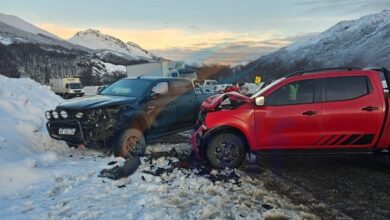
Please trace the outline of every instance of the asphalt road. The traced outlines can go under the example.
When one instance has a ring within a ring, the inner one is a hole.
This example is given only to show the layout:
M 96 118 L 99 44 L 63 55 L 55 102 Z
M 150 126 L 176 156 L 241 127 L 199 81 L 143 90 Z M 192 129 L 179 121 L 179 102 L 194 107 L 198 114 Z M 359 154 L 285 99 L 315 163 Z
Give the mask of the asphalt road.
M 324 219 L 390 219 L 390 162 L 385 155 L 340 155 L 336 156 L 330 155 L 264 155 L 257 158 L 257 161 L 251 164 L 247 163 L 242 169 L 252 173 L 260 178 L 266 179 L 266 188 L 273 190 L 287 197 L 297 204 L 302 204 L 310 208 L 312 212 Z
M 239 169 L 259 178 L 266 188 L 286 197 L 296 205 L 303 205 L 310 209 L 307 211 L 318 216 L 322 219 L 341 219 L 376 220 L 386 220 L 390 219 L 390 161 L 386 155 L 258 155 L 255 161 L 250 162 L 246 161 Z M 160 141 L 167 143 L 189 142 L 185 136 L 181 135 L 174 135 Z

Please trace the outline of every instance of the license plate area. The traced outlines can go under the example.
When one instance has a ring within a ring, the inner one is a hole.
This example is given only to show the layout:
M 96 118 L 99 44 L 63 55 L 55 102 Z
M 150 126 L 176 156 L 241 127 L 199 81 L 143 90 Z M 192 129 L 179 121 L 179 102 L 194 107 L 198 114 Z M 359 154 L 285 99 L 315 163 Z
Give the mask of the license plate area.
M 59 128 L 58 133 L 60 135 L 66 135 L 71 136 L 75 135 L 76 131 L 76 128 Z

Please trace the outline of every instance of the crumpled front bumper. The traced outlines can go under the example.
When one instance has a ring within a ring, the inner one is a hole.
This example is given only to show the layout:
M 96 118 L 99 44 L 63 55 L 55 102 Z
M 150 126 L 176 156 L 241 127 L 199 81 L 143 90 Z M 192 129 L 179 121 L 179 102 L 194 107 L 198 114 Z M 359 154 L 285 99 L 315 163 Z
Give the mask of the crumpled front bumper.
M 204 135 L 206 131 L 206 127 L 203 125 L 202 124 L 192 135 L 191 140 L 192 146 L 192 150 L 198 158 L 201 158 L 202 154 L 201 156 L 200 147 L 203 145 L 204 141 Z
M 47 129 L 49 134 L 51 138 L 59 140 L 63 140 L 68 142 L 75 143 L 83 144 L 86 142 L 81 124 L 78 120 L 60 120 L 56 121 L 51 121 L 46 124 Z M 74 135 L 63 135 L 59 134 L 59 129 L 61 129 L 62 128 L 67 128 L 76 129 Z

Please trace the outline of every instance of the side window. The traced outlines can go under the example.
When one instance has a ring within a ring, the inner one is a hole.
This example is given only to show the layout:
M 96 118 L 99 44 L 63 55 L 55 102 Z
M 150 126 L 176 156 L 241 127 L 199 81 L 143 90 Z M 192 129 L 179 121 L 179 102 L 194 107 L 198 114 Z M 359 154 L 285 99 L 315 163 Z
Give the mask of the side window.
M 188 92 L 192 90 L 191 85 L 191 83 L 181 80 L 174 80 L 176 81 L 172 81 L 172 86 L 174 90 L 175 95 L 180 95 L 189 94 Z
M 342 77 L 328 78 L 324 80 L 325 94 L 325 101 L 334 101 L 347 100 L 357 98 L 365 95 L 369 93 L 371 85 L 365 76 L 355 76 L 351 77 Z
M 67 83 L 65 87 L 67 90 L 69 88 L 69 84 Z
M 153 93 L 154 91 L 156 95 L 156 96 L 160 96 L 168 94 L 169 88 L 168 82 L 161 82 L 159 83 L 155 86 L 152 88 Z
M 288 84 L 282 87 L 275 91 L 266 98 L 266 105 L 277 106 L 284 105 L 301 104 L 314 103 L 314 80 L 303 80 Z

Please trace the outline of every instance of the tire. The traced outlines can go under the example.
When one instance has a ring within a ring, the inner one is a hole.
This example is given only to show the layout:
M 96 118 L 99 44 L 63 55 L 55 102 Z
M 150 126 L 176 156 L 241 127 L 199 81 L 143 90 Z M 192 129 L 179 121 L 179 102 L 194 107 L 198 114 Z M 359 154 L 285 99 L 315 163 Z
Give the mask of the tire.
M 236 134 L 232 133 L 220 133 L 210 138 L 212 139 L 207 143 L 206 155 L 207 159 L 211 164 L 215 168 L 219 169 L 230 168 L 238 168 L 243 162 L 247 153 L 244 142 L 240 136 Z
M 142 155 L 145 153 L 146 147 L 146 142 L 144 136 L 141 131 L 135 128 L 130 128 L 123 131 L 115 141 L 114 139 L 114 144 L 113 148 L 114 156 L 119 157 L 128 158 L 133 155 Z M 136 144 L 136 146 L 134 146 L 134 141 Z

